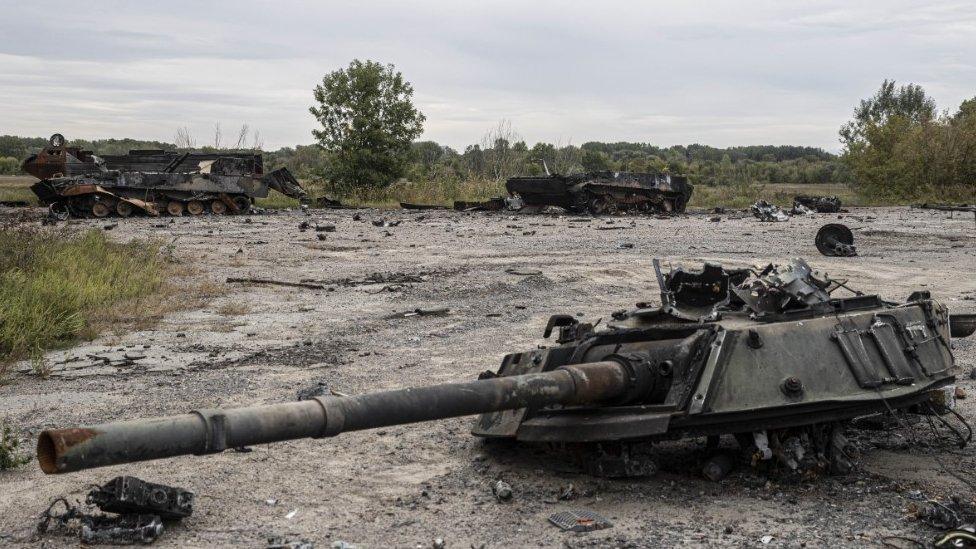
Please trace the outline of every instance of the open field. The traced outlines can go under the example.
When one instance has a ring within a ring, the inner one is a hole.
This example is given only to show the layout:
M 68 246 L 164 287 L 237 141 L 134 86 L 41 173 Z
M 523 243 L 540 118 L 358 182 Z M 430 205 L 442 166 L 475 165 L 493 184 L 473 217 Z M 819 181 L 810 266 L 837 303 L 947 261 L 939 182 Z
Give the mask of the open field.
M 0 176 L 0 201 L 26 201 L 30 204 L 37 204 L 36 196 L 31 192 L 29 188 L 37 179 L 31 176 Z
M 53 371 L 47 380 L 31 375 L 29 362 L 18 363 L 8 384 L 0 387 L 0 418 L 31 443 L 40 430 L 211 408 L 294 401 L 298 391 L 320 383 L 347 394 L 470 379 L 498 365 L 503 355 L 547 343 L 540 336 L 550 314 L 569 313 L 592 321 L 641 301 L 659 301 L 650 259 L 696 267 L 704 260 L 738 267 L 800 257 L 861 290 L 899 301 L 916 289 L 928 289 L 956 313 L 976 310 L 976 236 L 972 218 L 904 208 L 854 208 L 849 214 L 815 215 L 773 224 L 726 216 L 718 224 L 699 214 L 666 219 L 631 217 L 573 222 L 566 216 L 364 210 L 316 210 L 263 216 L 125 220 L 108 235 L 115 240 L 165 239 L 177 259 L 197 269 L 183 282 L 221 286 L 225 291 L 206 305 L 168 314 L 154 327 L 104 336 L 75 348 L 47 353 Z M 906 445 L 906 431 L 859 436 L 861 469 L 854 476 L 783 485 L 741 468 L 719 484 L 702 480 L 698 471 L 705 452 L 701 439 L 662 444 L 658 456 L 661 472 L 644 480 L 604 480 L 582 475 L 540 447 L 484 444 L 467 433 L 472 419 L 463 418 L 256 447 L 250 452 L 166 459 L 57 476 L 43 476 L 35 462 L 0 474 L 0 541 L 9 546 L 29 545 L 37 515 L 55 498 L 83 499 L 89 485 L 123 474 L 188 488 L 198 494 L 195 515 L 168 529 L 155 546 L 262 546 L 271 535 L 313 540 L 321 548 L 339 539 L 363 547 L 427 547 L 439 536 L 451 547 L 658 547 L 663 545 L 861 547 L 893 533 L 927 540 L 936 532 L 903 517 L 912 500 L 968 493 L 964 485 L 943 472 L 934 454 L 967 475 L 976 467 L 976 449 L 954 450 L 948 441 L 935 441 L 932 449 Z M 859 258 L 819 257 L 812 242 L 817 226 L 839 220 L 855 228 Z M 570 508 L 590 509 L 611 518 L 613 529 L 585 534 L 562 533 L 546 522 L 548 514 Z M 976 384 L 967 374 L 976 364 L 976 339 L 955 340 L 961 386 L 972 396 L 959 402 L 960 414 L 976 420 Z M 227 276 L 326 281 L 327 290 L 225 284 Z M 406 272 L 423 280 L 402 285 L 343 286 L 337 279 Z M 388 319 L 387 314 L 419 308 L 449 307 L 450 315 Z M 513 502 L 496 503 L 489 486 L 500 478 L 513 485 Z M 336 224 L 334 233 L 299 232 L 300 222 Z M 77 538 L 47 537 L 47 547 L 77 547 Z M 570 482 L 582 494 L 575 502 L 557 499 Z M 402 221 L 397 227 L 378 227 L 369 222 L 380 217 Z M 71 221 L 66 226 L 79 231 L 105 222 Z M 509 268 L 541 270 L 542 275 L 522 276 L 506 273 Z M 621 230 L 595 230 L 609 223 Z

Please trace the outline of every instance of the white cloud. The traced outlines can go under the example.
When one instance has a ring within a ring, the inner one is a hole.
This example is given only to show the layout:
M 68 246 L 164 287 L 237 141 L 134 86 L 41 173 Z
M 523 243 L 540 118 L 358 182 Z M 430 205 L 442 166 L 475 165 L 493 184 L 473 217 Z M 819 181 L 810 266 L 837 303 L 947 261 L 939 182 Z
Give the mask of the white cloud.
M 227 129 L 244 122 L 260 130 L 267 147 L 311 142 L 311 90 L 325 72 L 345 66 L 354 57 L 394 63 L 416 87 L 415 99 L 428 118 L 425 137 L 458 147 L 478 141 L 485 130 L 504 117 L 529 141 L 629 140 L 668 144 L 697 142 L 718 145 L 773 143 L 804 144 L 836 149 L 836 129 L 848 118 L 857 100 L 872 93 L 886 77 L 923 84 L 943 108 L 955 108 L 961 100 L 976 95 L 976 5 L 958 2 L 652 2 L 249 2 L 85 3 L 15 3 L 1 7 L 0 38 L 0 133 L 44 135 L 57 131 L 81 137 L 138 137 L 171 140 L 177 127 L 186 125 L 204 141 L 218 120 Z

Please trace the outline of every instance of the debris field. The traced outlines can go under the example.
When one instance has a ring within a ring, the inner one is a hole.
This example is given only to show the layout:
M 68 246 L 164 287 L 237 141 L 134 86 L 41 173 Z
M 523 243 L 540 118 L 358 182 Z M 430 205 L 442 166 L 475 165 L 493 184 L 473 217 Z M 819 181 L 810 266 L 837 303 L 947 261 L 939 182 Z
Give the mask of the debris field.
M 17 364 L 18 382 L 0 386 L 0 407 L 11 426 L 34 437 L 44 429 L 190 412 L 197 409 L 282 403 L 324 394 L 353 394 L 476 379 L 481 371 L 496 370 L 504 354 L 554 344 L 541 338 L 549 317 L 560 313 L 590 323 L 640 302 L 661 304 L 652 259 L 660 257 L 663 267 L 700 268 L 704 261 L 735 268 L 787 262 L 799 256 L 850 287 L 900 303 L 915 290 L 927 290 L 953 313 L 976 313 L 976 238 L 969 217 L 910 208 L 849 208 L 847 213 L 813 213 L 766 224 L 746 212 L 668 217 L 589 217 L 438 210 L 314 210 L 232 217 L 130 218 L 112 228 L 113 239 L 160 238 L 170 243 L 175 258 L 194 268 L 186 286 L 207 282 L 223 291 L 204 308 L 169 315 L 153 330 L 113 335 L 46 355 L 53 371 L 48 379 L 29 377 L 30 363 Z M 473 417 L 342 434 L 335 438 L 281 442 L 212 455 L 179 457 L 45 477 L 34 463 L 5 473 L 0 498 L 0 543 L 34 545 L 38 516 L 59 496 L 80 503 L 92 486 L 119 476 L 132 476 L 195 493 L 194 513 L 166 530 L 154 546 L 260 546 L 308 541 L 325 548 L 338 542 L 365 547 L 499 547 L 503 546 L 652 547 L 686 544 L 753 546 L 865 546 L 892 535 L 929 540 L 940 531 L 911 516 L 929 500 L 947 501 L 955 494 L 971 499 L 976 449 L 957 447 L 951 432 L 924 422 L 849 429 L 848 438 L 861 453 L 853 473 L 802 479 L 740 464 L 716 483 L 701 476 L 708 455 L 704 438 L 655 444 L 656 474 L 639 480 L 591 477 L 544 447 L 470 437 Z M 819 226 L 842 222 L 857 238 L 857 256 L 822 256 L 813 241 Z M 953 339 L 958 395 L 973 392 L 976 338 Z M 956 411 L 971 422 L 976 414 L 971 398 L 956 400 Z M 560 529 L 552 517 L 586 518 L 586 527 Z M 47 546 L 77 546 L 77 537 L 44 536 Z M 105 225 L 99 220 L 71 220 L 78 229 Z M 730 435 L 718 443 L 731 452 L 738 446 Z

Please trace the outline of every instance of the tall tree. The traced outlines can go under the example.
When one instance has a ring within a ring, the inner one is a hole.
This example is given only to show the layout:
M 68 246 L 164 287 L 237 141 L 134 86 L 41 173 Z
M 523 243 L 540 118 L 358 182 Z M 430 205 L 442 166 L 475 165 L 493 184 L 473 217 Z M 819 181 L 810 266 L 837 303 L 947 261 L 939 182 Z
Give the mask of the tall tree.
M 354 60 L 348 67 L 327 74 L 314 90 L 315 105 L 309 110 L 322 125 L 322 129 L 313 130 L 313 134 L 323 148 L 331 153 L 333 159 L 326 175 L 336 183 L 353 186 L 386 186 L 402 176 L 410 159 L 410 143 L 422 133 L 425 117 L 412 104 L 413 88 L 393 66 L 370 61 Z

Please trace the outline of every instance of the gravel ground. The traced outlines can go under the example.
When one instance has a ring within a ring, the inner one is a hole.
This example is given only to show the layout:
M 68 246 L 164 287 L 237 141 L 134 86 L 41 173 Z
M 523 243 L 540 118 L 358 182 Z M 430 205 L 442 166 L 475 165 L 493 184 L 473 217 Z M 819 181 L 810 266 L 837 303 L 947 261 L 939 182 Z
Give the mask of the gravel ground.
M 204 308 L 167 316 L 154 330 L 105 336 L 72 349 L 47 354 L 56 371 L 48 380 L 18 373 L 0 389 L 0 417 L 32 443 L 42 429 L 186 412 L 195 408 L 245 406 L 294 400 L 298 391 L 320 383 L 349 394 L 475 378 L 480 371 L 496 368 L 504 354 L 543 345 L 542 330 L 551 313 L 579 314 L 590 320 L 658 297 L 651 261 L 698 266 L 704 260 L 740 267 L 804 256 L 813 266 L 893 301 L 926 288 L 956 312 L 976 311 L 976 229 L 971 218 L 903 208 L 852 209 L 851 213 L 796 218 L 786 223 L 762 223 L 743 215 L 586 219 L 573 216 L 526 216 L 444 211 L 316 210 L 232 218 L 128 219 L 112 231 L 114 239 L 150 237 L 170 241 L 175 258 L 196 267 L 195 279 L 212 281 L 228 290 Z M 743 466 L 719 484 L 705 481 L 699 473 L 705 445 L 697 439 L 659 445 L 660 472 L 648 480 L 602 480 L 580 474 L 562 458 L 532 446 L 485 444 L 469 435 L 470 418 L 341 435 L 331 440 L 299 440 L 256 447 L 249 453 L 183 457 L 45 477 L 34 463 L 0 474 L 0 545 L 37 545 L 31 540 L 36 517 L 53 499 L 83 499 L 89 485 L 123 474 L 187 488 L 198 495 L 195 515 L 168 529 L 156 546 L 264 546 L 269 535 L 330 547 L 337 540 L 363 547 L 429 547 L 442 537 L 448 547 L 866 546 L 892 534 L 929 539 L 937 532 L 903 516 L 911 500 L 956 494 L 971 498 L 971 489 L 945 473 L 939 461 L 969 477 L 976 463 L 976 451 L 958 450 L 939 438 L 927 448 L 906 444 L 908 432 L 865 433 L 856 436 L 864 452 L 854 476 L 790 483 Z M 821 224 L 840 220 L 854 229 L 861 256 L 828 259 L 817 254 L 812 238 Z M 551 512 L 580 508 L 606 515 L 615 526 L 587 534 L 562 533 L 546 521 Z M 970 420 L 976 415 L 975 395 L 969 372 L 976 365 L 976 338 L 955 341 L 961 386 L 975 396 L 959 401 L 959 411 Z M 227 276 L 317 281 L 327 289 L 225 283 Z M 450 308 L 450 315 L 389 319 L 390 314 L 412 308 Z M 512 485 L 515 497 L 505 504 L 494 501 L 490 486 L 501 478 Z M 46 546 L 78 546 L 74 537 L 47 535 Z M 350 283 L 375 273 L 400 276 L 381 283 Z M 577 495 L 574 500 L 558 498 L 571 483 Z M 315 232 L 315 225 L 335 225 L 335 232 Z M 540 270 L 542 274 L 520 275 L 506 269 Z M 74 222 L 80 227 L 105 225 L 95 221 Z M 376 226 L 372 221 L 389 220 L 396 226 Z

